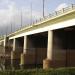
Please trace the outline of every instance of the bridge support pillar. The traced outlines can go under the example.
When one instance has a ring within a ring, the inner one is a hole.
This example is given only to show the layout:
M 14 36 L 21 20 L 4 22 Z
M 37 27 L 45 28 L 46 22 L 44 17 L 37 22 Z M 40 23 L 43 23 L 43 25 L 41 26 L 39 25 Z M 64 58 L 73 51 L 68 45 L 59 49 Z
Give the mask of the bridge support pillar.
M 24 36 L 24 42 L 23 53 L 21 54 L 20 61 L 20 68 L 23 69 L 25 64 L 24 60 L 25 62 L 25 55 L 27 51 L 27 36 Z
M 52 47 L 53 43 L 52 45 L 53 41 L 53 31 L 48 31 L 48 40 L 47 53 L 47 58 L 43 60 L 43 69 L 47 69 L 51 67 L 52 65 L 52 59 L 53 61 L 52 56 Z
M 17 48 L 17 40 L 15 39 L 13 39 L 13 50 L 11 52 L 11 67 L 12 69 L 19 68 L 19 64 L 20 56 L 20 52 L 16 50 Z
M 17 46 L 16 40 L 17 41 L 15 37 L 13 40 L 13 51 L 15 51 Z
M 21 54 L 15 51 L 11 51 L 11 68 L 14 69 L 18 69 L 19 67 L 20 55 Z
M 21 55 L 20 64 L 20 68 L 23 69 L 24 69 L 25 61 L 25 54 L 23 52 Z
M 27 49 L 27 36 L 24 36 L 24 42 L 23 53 L 26 53 Z
M 9 38 L 6 36 L 4 36 L 4 46 L 2 47 L 4 47 L 2 51 L 2 55 L 3 53 L 2 57 L 4 57 L 2 60 L 6 62 L 4 63 L 5 62 L 1 63 L 6 65 L 4 65 L 6 70 L 9 65 L 10 67 L 10 57 L 9 53 L 10 55 L 9 46 Z M 5 55 L 4 54 L 9 56 L 7 57 L 8 56 L 3 56 Z M 8 61 L 9 61 L 9 62 L 8 63 Z

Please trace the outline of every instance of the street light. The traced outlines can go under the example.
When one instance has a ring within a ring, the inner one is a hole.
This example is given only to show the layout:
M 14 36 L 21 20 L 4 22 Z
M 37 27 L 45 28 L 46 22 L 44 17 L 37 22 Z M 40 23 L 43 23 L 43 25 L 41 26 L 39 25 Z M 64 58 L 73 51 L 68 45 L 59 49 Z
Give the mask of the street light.
M 30 10 L 31 18 L 31 26 L 32 24 L 32 2 L 30 5 L 30 9 L 31 11 Z
M 12 22 L 11 24 L 11 34 L 12 32 Z
M 21 28 L 22 26 L 22 8 L 21 10 Z
M 45 15 L 44 10 L 44 9 L 45 5 L 44 7 L 45 3 L 45 0 L 43 0 L 43 19 Z

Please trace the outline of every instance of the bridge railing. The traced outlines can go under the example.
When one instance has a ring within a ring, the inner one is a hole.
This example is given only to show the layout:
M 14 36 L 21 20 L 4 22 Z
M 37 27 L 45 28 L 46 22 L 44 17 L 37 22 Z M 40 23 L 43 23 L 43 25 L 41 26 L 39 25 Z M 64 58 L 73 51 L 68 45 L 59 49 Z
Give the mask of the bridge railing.
M 37 19 L 30 24 L 26 25 L 23 27 L 21 28 L 24 28 L 32 25 L 32 26 L 37 24 L 38 23 L 45 21 L 47 19 L 52 19 L 53 18 L 61 15 L 73 10 L 75 10 L 75 4 L 71 4 L 70 6 L 60 9 L 62 10 L 55 11 L 49 14 L 47 15 L 49 16 L 44 16 L 43 18 Z
M 32 23 L 32 25 L 36 25 L 35 24 L 43 21 L 47 19 L 53 18 L 60 15 L 64 14 L 75 9 L 75 4 L 71 4 L 71 5 L 58 11 L 56 11 L 52 13 L 51 13 L 47 16 L 43 16 L 45 17 L 38 19 L 40 20 L 36 20 L 36 21 Z
M 75 10 L 75 4 L 71 4 L 70 6 L 60 9 L 62 10 L 55 11 L 51 13 L 48 14 L 48 16 L 44 16 L 43 18 L 37 19 L 30 24 L 28 24 L 24 26 L 21 28 L 20 29 L 30 26 L 37 25 L 37 23 L 39 23 L 45 21 L 47 19 L 52 19 L 53 18 L 61 15 L 73 10 Z M 18 30 L 17 29 L 17 31 L 18 31 Z
M 58 16 L 60 16 L 69 12 L 73 10 L 75 10 L 75 4 L 71 4 L 71 5 L 58 11 L 56 11 L 52 13 L 48 14 L 48 16 L 44 16 L 43 18 L 38 19 L 34 21 L 30 24 L 28 24 L 18 29 L 15 30 L 18 31 L 24 28 L 25 29 L 27 27 L 31 26 L 38 25 L 38 23 L 40 23 L 46 20 L 54 18 Z M 0 40 L 4 38 L 2 37 L 4 36 L 0 37 Z M 11 34 L 13 32 L 8 33 Z

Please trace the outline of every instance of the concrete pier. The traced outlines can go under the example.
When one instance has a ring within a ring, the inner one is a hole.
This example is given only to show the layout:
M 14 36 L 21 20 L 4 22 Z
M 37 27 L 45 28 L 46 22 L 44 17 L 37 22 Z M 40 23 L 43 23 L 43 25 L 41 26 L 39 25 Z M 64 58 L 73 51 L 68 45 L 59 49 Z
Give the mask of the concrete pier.
M 24 69 L 25 63 L 25 56 L 27 52 L 27 44 L 28 40 L 27 42 L 27 36 L 24 36 L 24 42 L 23 49 L 23 53 L 21 54 L 20 61 L 20 68 L 23 69 Z
M 53 49 L 52 51 L 53 43 L 53 31 L 48 31 L 48 38 L 47 51 L 47 57 L 44 61 L 43 59 L 43 69 L 46 69 L 51 67 L 52 65 L 52 60 L 53 62 L 52 55 L 53 51 L 52 53 Z
M 20 56 L 23 51 L 23 46 L 22 48 L 23 44 L 23 41 L 22 43 L 23 38 L 18 38 L 20 39 L 14 39 L 13 42 L 13 50 L 11 52 L 11 64 L 12 68 L 16 69 L 14 68 L 20 68 Z

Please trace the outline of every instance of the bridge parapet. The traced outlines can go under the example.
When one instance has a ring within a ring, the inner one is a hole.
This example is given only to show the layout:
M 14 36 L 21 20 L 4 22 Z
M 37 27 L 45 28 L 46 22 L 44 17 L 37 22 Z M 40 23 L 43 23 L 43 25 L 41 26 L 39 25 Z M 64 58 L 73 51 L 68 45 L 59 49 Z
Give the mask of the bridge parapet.
M 71 5 L 62 9 L 49 14 L 50 15 L 43 17 L 45 18 L 40 18 L 38 22 L 38 20 L 32 23 L 34 24 L 35 22 L 35 24 L 39 22 L 45 21 L 47 19 L 52 19 L 58 16 L 60 16 L 66 14 L 75 10 L 75 4 L 71 4 Z
M 72 19 L 74 19 L 75 18 L 74 14 L 75 16 L 75 4 L 73 4 L 69 6 L 58 11 L 56 11 L 52 13 L 47 16 L 46 15 L 43 19 L 42 17 L 41 19 L 36 21 L 29 25 L 25 25 L 27 26 L 21 28 L 21 29 L 18 30 L 13 33 L 9 34 L 8 37 L 11 37 L 9 39 L 15 38 L 20 36 L 27 35 L 32 34 L 32 33 L 28 31 L 30 31 L 38 29 L 43 28 L 47 26 L 53 25 L 60 22 L 65 21 Z M 39 29 L 39 31 L 40 31 L 40 30 Z M 37 31 L 36 30 L 36 32 L 37 32 Z M 26 34 L 26 32 L 27 32 L 27 33 Z M 34 32 L 33 31 L 33 33 L 34 33 Z M 22 35 L 22 34 L 23 34 L 24 35 Z
M 23 27 L 15 31 L 18 32 L 20 30 L 27 29 L 35 25 L 38 25 L 43 22 L 49 19 L 50 20 L 56 18 L 56 17 L 64 15 L 71 12 L 75 11 L 75 4 L 71 4 L 70 6 L 60 9 L 62 10 L 55 11 L 51 13 L 50 12 L 47 16 L 43 16 L 45 17 L 39 19 L 32 22 L 32 24 L 25 25 L 25 27 Z
M 32 25 L 38 25 L 36 24 L 44 21 L 48 19 L 52 19 L 58 16 L 62 16 L 62 15 L 66 14 L 75 10 L 75 4 L 71 4 L 70 6 L 60 9 L 62 10 L 54 11 L 54 12 L 49 14 L 48 16 L 44 16 L 44 17 L 34 21 L 33 23 L 32 21 Z M 29 25 L 28 24 L 28 26 L 29 26 Z

